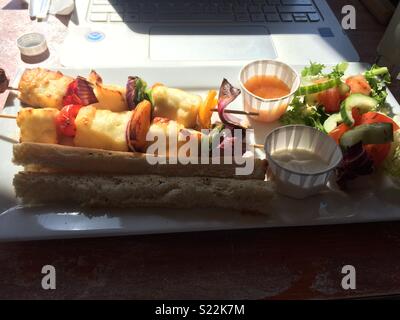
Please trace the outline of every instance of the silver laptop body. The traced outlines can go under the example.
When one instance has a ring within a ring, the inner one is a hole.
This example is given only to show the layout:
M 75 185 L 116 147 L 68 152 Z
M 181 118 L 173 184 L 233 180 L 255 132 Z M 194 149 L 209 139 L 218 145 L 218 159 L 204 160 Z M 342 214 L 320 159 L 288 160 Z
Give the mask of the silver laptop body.
M 359 57 L 325 0 L 133 0 L 78 0 L 76 4 L 76 10 L 69 28 L 69 33 L 61 49 L 61 62 L 67 66 L 102 66 L 113 67 L 135 65 L 139 63 L 221 64 L 225 62 L 238 63 L 255 59 L 278 59 L 294 64 L 301 64 L 316 61 L 327 63 L 336 63 L 343 60 L 358 61 Z

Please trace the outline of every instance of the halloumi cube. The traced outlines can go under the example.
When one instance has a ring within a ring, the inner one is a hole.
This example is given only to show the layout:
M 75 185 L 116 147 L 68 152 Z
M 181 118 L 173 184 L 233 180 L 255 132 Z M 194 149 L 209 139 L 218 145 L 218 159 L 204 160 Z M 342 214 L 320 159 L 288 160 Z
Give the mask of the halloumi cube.
M 88 80 L 93 86 L 94 93 L 97 99 L 98 99 L 98 103 L 92 105 L 98 109 L 107 109 L 116 112 L 120 112 L 128 110 L 127 104 L 125 98 L 126 89 L 122 87 L 113 85 L 104 85 L 102 79 L 95 71 L 91 71 L 89 75 Z
M 116 113 L 108 110 L 99 110 L 92 106 L 81 107 L 75 122 L 77 128 L 74 140 L 75 146 L 102 149 L 114 151 L 129 151 L 128 145 L 126 139 L 126 132 L 128 124 L 132 116 L 132 111 L 128 111 Z
M 160 85 L 153 88 L 152 93 L 154 104 L 154 116 L 157 117 L 167 118 L 171 120 L 174 120 L 186 128 L 194 128 L 196 125 L 197 116 L 199 108 L 202 103 L 202 98 L 198 95 L 186 92 L 179 89 L 165 87 L 165 86 Z
M 62 101 L 69 85 L 74 79 L 71 77 L 63 75 L 60 71 L 56 72 L 41 68 L 35 68 L 33 69 L 26 69 L 23 74 L 19 83 L 19 97 L 21 101 L 33 107 L 61 109 L 63 106 Z
M 53 108 L 36 109 L 32 108 L 24 108 L 19 111 L 17 118 L 17 124 L 20 129 L 20 142 L 34 142 L 41 143 L 58 144 L 57 129 L 55 119 L 59 111 Z

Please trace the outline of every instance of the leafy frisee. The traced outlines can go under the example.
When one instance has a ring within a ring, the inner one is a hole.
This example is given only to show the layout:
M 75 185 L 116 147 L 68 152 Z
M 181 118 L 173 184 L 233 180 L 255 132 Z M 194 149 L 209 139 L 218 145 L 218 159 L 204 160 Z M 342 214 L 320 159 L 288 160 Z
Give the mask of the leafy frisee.
M 337 64 L 333 69 L 331 73 L 329 74 L 328 75 L 329 78 L 339 78 L 343 77 L 349 65 L 349 63 L 347 62 L 344 62 Z
M 310 61 L 310 66 L 306 67 L 302 70 L 301 75 L 304 78 L 326 77 L 331 79 L 336 78 L 340 78 L 345 75 L 344 74 L 348 68 L 349 64 L 348 62 L 342 62 L 333 67 L 331 73 L 324 73 L 323 71 L 325 70 L 326 66 L 323 64 L 321 64 Z
M 375 111 L 385 112 L 386 106 L 386 99 L 388 94 L 387 91 L 387 87 L 391 82 L 391 77 L 388 68 L 384 67 L 381 67 L 377 65 L 373 65 L 369 70 L 364 73 L 365 77 L 372 89 L 371 96 L 378 101 L 378 105 Z
M 302 70 L 301 75 L 303 77 L 312 77 L 320 75 L 322 75 L 322 71 L 325 69 L 325 65 L 317 63 L 310 61 L 310 66 L 308 67 L 306 67 Z
M 288 107 L 286 113 L 280 118 L 280 122 L 284 125 L 300 124 L 313 127 L 323 132 L 325 132 L 323 125 L 325 121 L 329 116 L 323 109 L 321 106 L 312 106 L 305 103 L 304 98 L 300 96 L 296 96 Z

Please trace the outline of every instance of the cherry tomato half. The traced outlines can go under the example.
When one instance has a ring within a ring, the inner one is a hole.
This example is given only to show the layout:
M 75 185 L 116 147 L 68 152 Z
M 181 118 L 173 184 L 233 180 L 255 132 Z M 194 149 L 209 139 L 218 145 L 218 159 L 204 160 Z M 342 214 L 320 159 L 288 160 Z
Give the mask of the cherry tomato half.
M 371 88 L 368 82 L 363 75 L 358 75 L 350 77 L 346 80 L 346 84 L 350 87 L 350 90 L 352 94 L 356 93 L 360 93 L 369 96 L 371 92 Z
M 330 113 L 334 113 L 339 112 L 341 103 L 344 99 L 344 98 L 341 94 L 338 88 L 332 88 L 327 90 L 326 90 L 319 93 L 317 98 L 318 102 L 324 106 L 325 112 Z
M 338 145 L 340 141 L 340 139 L 344 133 L 350 130 L 350 126 L 349 128 L 346 124 L 342 123 L 343 124 L 338 125 L 335 129 L 330 132 L 329 135 L 331 137 L 335 140 Z
M 76 129 L 75 120 L 81 107 L 83 107 L 80 105 L 72 104 L 66 106 L 61 109 L 56 117 L 56 124 L 59 134 L 70 137 L 74 137 L 76 133 Z
M 368 112 L 366 113 L 361 115 L 359 122 L 359 124 L 363 124 L 380 123 L 392 123 L 394 132 L 398 130 L 400 128 L 399 127 L 393 119 L 383 114 L 375 112 Z

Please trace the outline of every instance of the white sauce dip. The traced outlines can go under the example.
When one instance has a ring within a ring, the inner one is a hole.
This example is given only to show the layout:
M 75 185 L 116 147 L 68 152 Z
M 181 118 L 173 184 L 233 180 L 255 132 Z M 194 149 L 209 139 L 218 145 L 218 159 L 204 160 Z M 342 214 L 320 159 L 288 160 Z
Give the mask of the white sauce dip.
M 308 150 L 302 149 L 297 149 L 293 150 L 281 150 L 276 152 L 271 155 L 272 159 L 276 161 L 278 164 L 284 168 L 295 172 L 307 174 L 312 174 L 326 170 L 329 165 L 329 163 L 323 159 L 317 154 Z

